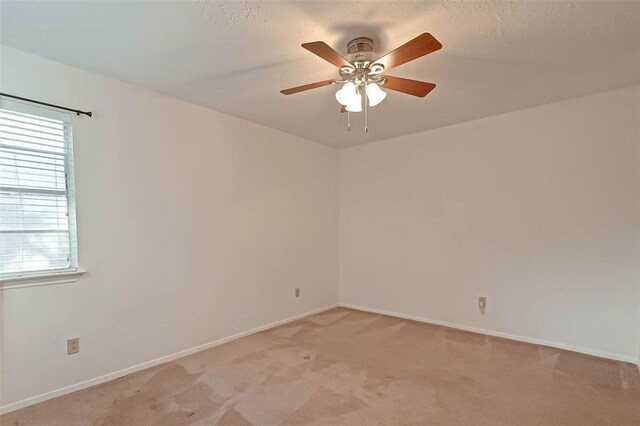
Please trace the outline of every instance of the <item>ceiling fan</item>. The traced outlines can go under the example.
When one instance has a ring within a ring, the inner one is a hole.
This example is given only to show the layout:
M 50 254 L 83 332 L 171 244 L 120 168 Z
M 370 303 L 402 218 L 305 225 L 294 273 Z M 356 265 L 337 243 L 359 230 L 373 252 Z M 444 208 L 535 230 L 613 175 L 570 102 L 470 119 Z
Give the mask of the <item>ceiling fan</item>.
M 424 33 L 383 56 L 376 59 L 373 52 L 373 42 L 370 38 L 360 37 L 348 42 L 346 58 L 322 41 L 305 43 L 301 46 L 339 68 L 340 79 L 330 79 L 280 91 L 285 95 L 289 95 L 321 87 L 337 84 L 344 85 L 336 94 L 336 99 L 342 106 L 341 112 L 362 112 L 364 103 L 365 121 L 365 132 L 368 132 L 367 119 L 367 108 L 377 105 L 384 100 L 386 94 L 380 87 L 419 97 L 425 97 L 436 85 L 431 83 L 391 76 L 383 73 L 393 68 L 438 50 L 442 48 L 442 44 L 429 33 Z M 348 113 L 348 129 L 350 129 L 350 118 Z

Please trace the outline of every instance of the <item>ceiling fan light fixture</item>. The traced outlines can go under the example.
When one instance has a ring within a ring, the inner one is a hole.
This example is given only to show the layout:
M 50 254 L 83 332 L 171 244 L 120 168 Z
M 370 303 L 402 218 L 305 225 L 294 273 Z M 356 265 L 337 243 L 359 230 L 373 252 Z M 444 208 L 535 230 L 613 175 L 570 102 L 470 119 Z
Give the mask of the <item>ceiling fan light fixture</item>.
M 357 93 L 355 93 L 353 97 L 350 99 L 349 104 L 346 105 L 346 111 L 351 112 L 361 112 L 362 110 L 362 95 Z
M 355 84 L 351 82 L 347 82 L 341 89 L 336 92 L 336 99 L 341 105 L 347 106 L 355 101 L 356 96 L 360 96 L 357 93 Z
M 287 89 L 281 91 L 285 96 L 335 84 L 344 85 L 335 94 L 336 100 L 342 105 L 341 112 L 359 112 L 364 111 L 364 131 L 368 132 L 368 108 L 376 106 L 386 98 L 387 94 L 380 86 L 384 84 L 384 88 L 422 98 L 435 88 L 435 84 L 422 81 L 413 80 L 387 75 L 386 71 L 441 49 L 443 45 L 429 33 L 424 32 L 406 43 L 386 54 L 376 59 L 373 48 L 373 40 L 366 37 L 357 38 L 348 43 L 347 48 L 348 53 L 345 57 L 324 42 L 318 41 L 303 43 L 302 47 L 338 68 L 339 80 L 330 79 Z M 347 118 L 347 129 L 350 129 L 350 114 L 346 114 Z
M 380 88 L 378 84 L 374 83 L 369 83 L 366 87 L 366 94 L 369 101 L 369 106 L 373 107 L 377 105 L 383 101 L 388 94 Z

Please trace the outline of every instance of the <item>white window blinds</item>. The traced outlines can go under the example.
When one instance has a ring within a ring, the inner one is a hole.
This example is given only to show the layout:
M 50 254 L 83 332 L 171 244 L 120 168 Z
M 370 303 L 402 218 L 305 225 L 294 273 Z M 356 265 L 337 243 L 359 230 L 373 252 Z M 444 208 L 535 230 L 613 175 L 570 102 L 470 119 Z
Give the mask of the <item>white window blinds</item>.
M 2 100 L 0 109 L 0 278 L 7 278 L 76 270 L 77 264 L 73 194 L 71 126 L 70 115 L 46 109 Z

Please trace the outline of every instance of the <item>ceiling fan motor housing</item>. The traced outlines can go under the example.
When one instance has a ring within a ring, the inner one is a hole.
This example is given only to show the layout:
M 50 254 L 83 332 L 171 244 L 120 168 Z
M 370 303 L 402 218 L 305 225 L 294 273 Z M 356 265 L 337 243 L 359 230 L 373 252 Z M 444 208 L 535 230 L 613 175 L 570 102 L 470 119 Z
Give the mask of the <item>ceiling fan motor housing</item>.
M 380 74 L 385 68 L 380 64 L 376 64 L 373 62 L 377 59 L 374 55 L 373 49 L 374 43 L 372 39 L 367 37 L 360 37 L 350 41 L 347 45 L 347 52 L 346 59 L 354 65 L 355 69 L 347 70 L 348 66 L 341 70 L 341 74 L 344 78 L 347 75 L 360 74 L 356 80 L 361 80 L 368 75 L 372 75 Z
M 347 53 L 366 52 L 371 52 L 373 49 L 373 40 L 369 38 L 365 37 L 360 37 L 350 41 L 347 46 Z
M 366 68 L 373 60 L 373 40 L 366 37 L 360 37 L 350 41 L 347 45 L 347 59 L 359 68 Z

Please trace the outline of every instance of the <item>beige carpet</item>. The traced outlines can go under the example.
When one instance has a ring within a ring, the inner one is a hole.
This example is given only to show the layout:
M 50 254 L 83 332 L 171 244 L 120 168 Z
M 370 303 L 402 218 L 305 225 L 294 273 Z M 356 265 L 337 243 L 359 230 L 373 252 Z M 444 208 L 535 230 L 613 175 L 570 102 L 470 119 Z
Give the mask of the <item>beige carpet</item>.
M 384 316 L 338 308 L 103 384 L 4 415 L 1 420 L 3 426 L 15 424 L 80 425 L 244 425 L 313 424 L 336 425 L 498 425 L 640 425 L 640 375 L 635 366 L 541 346 L 532 345 Z

